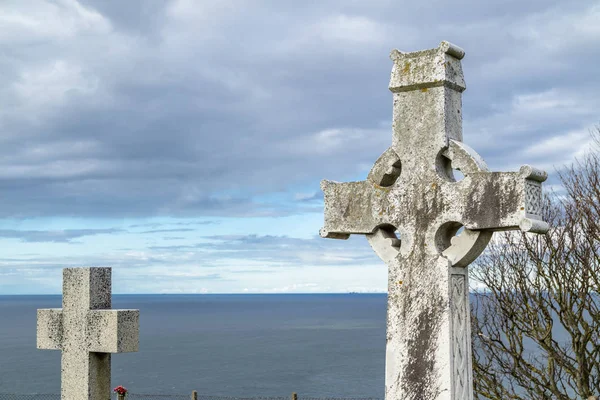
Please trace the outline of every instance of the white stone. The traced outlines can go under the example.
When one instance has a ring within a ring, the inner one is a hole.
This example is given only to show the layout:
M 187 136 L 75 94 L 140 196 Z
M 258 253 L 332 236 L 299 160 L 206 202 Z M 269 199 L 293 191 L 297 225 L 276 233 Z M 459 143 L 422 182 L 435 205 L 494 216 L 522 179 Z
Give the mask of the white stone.
M 63 309 L 37 309 L 37 348 L 44 349 L 61 350 L 61 400 L 108 400 L 111 396 L 110 369 L 111 353 L 132 352 L 138 351 L 139 324 L 139 310 L 111 310 L 111 268 L 65 268 L 63 272 Z
M 374 250 L 389 267 L 386 360 L 386 400 L 464 400 L 473 398 L 467 266 L 483 251 L 494 231 L 518 229 L 544 234 L 549 226 L 541 217 L 541 184 L 547 177 L 545 172 L 524 165 L 519 172 L 490 172 L 482 158 L 462 141 L 462 92 L 466 88 L 460 64 L 465 52 L 457 46 L 443 41 L 439 48 L 411 53 L 392 51 L 393 66 L 389 89 L 393 92 L 394 104 L 392 145 L 377 160 L 365 181 L 342 183 L 323 180 L 321 185 L 325 198 L 325 223 L 320 236 L 345 240 L 352 234 L 364 234 Z M 465 177 L 459 181 L 454 178 L 453 169 L 459 170 Z M 454 236 L 462 226 L 463 233 Z

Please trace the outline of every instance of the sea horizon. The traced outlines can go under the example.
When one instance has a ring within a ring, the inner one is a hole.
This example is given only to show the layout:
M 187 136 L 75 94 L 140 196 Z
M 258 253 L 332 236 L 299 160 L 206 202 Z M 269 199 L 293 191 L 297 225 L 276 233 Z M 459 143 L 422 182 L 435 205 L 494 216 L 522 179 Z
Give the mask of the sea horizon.
M 240 397 L 288 396 L 295 391 L 299 397 L 361 397 L 384 398 L 385 341 L 387 297 L 386 293 L 243 293 L 221 294 L 211 293 L 139 294 L 113 294 L 112 309 L 140 309 L 140 345 L 137 353 L 112 354 L 112 386 L 123 385 L 132 393 L 157 394 L 189 394 L 193 389 L 205 395 Z M 0 350 L 4 356 L 0 360 L 0 393 L 60 393 L 60 351 L 36 349 L 36 309 L 61 307 L 61 294 L 20 294 L 15 295 L 0 295 Z
M 197 293 L 193 292 L 187 293 L 175 292 L 177 293 L 112 293 L 113 296 L 118 295 L 118 296 L 129 295 L 335 295 L 356 294 L 360 295 L 365 294 L 365 295 L 376 294 L 387 294 L 387 292 L 309 292 L 287 293 L 289 292 L 281 293 L 263 293 L 259 292 L 237 293 L 239 292 L 231 293 Z M 17 294 L 0 294 L 0 296 L 62 296 L 62 293 L 37 293 L 33 294 L 27 293 L 21 293 Z

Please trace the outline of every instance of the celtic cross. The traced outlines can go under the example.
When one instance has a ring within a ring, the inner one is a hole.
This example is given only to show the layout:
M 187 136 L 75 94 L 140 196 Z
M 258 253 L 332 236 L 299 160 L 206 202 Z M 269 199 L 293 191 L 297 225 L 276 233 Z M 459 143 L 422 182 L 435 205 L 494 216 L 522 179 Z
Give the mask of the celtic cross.
M 529 166 L 522 166 L 519 172 L 490 172 L 481 157 L 462 142 L 462 92 L 466 89 L 461 66 L 463 49 L 444 41 L 438 48 L 410 53 L 392 51 L 393 66 L 389 88 L 393 93 L 393 143 L 376 161 L 365 181 L 340 183 L 324 180 L 321 184 L 325 199 L 324 226 L 319 234 L 327 238 L 346 239 L 351 234 L 364 234 L 375 252 L 388 266 L 388 293 L 385 394 L 387 400 L 464 400 L 473 398 L 467 266 L 484 250 L 494 231 L 520 229 L 527 232 L 546 233 L 549 225 L 541 217 L 541 184 L 548 174 Z M 453 171 L 458 169 L 464 177 L 458 181 Z

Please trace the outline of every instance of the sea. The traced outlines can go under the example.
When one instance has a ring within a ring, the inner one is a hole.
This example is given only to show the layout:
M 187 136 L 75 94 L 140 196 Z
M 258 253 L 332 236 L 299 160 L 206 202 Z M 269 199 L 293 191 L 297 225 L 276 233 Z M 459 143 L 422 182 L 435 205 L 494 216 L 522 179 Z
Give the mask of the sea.
M 189 394 L 195 389 L 199 395 L 245 397 L 290 396 L 293 391 L 300 397 L 361 397 L 384 398 L 386 294 L 255 294 L 228 295 L 206 294 L 180 295 L 118 295 L 113 295 L 113 308 L 140 309 L 140 337 L 139 352 L 112 355 L 112 386 L 123 385 L 133 394 Z M 21 296 L 0 296 L 0 393 L 60 393 L 60 350 L 36 350 L 36 310 L 40 308 L 61 308 L 61 295 L 25 295 Z

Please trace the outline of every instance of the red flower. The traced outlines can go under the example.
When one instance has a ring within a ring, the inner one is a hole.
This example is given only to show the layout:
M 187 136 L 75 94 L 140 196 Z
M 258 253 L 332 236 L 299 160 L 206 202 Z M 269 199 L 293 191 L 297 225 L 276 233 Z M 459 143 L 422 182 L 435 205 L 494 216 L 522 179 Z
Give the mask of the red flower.
M 120 395 L 125 395 L 127 393 L 127 389 L 124 387 L 120 385 L 119 385 L 112 390 Z

